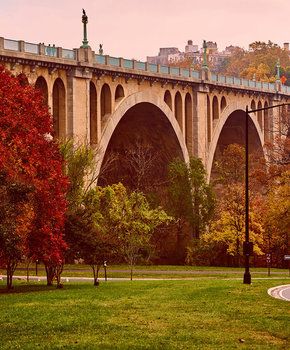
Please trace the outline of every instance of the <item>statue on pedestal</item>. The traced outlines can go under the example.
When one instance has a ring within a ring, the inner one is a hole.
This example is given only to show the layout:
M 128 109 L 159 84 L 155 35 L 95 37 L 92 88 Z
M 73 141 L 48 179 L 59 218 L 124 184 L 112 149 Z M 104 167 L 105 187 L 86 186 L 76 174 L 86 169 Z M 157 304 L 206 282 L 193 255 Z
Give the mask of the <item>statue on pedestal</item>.
M 81 48 L 89 48 L 87 37 L 87 31 L 88 15 L 87 17 L 86 13 L 84 9 L 82 9 L 83 13 L 82 17 L 83 29 L 83 42 L 82 40 L 83 46 L 82 44 Z

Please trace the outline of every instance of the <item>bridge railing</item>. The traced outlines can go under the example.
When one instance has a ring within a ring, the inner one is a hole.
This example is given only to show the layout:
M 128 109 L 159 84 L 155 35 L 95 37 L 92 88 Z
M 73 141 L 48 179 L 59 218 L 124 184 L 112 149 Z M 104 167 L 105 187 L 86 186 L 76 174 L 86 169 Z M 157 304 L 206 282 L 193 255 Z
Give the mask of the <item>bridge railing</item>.
M 281 90 L 284 94 L 285 93 L 290 94 L 290 86 L 288 86 L 282 85 Z
M 39 54 L 39 46 L 36 44 L 24 42 L 24 51 L 27 52 L 35 54 Z
M 48 45 L 48 46 L 40 43 L 38 44 L 21 41 L 12 40 L 10 39 L 4 39 L 3 43 L 3 47 L 5 50 L 9 50 L 23 52 L 38 55 L 44 54 L 46 56 L 75 60 L 76 60 L 76 50 L 65 49 L 63 48 Z
M 62 58 L 75 60 L 76 58 L 76 54 L 75 50 L 66 49 L 62 49 Z
M 246 87 L 274 92 L 276 91 L 276 87 L 275 83 L 265 82 L 256 81 L 247 79 L 221 75 L 212 73 L 210 76 L 210 80 L 213 82 L 221 83 L 222 84 L 227 84 L 231 85 L 236 86 Z M 282 86 L 281 91 L 284 93 L 290 93 L 290 87 L 283 85 Z
M 20 47 L 19 43 L 21 42 L 15 40 L 5 39 L 4 40 L 4 49 L 16 51 L 20 51 Z
M 129 69 L 133 69 L 133 61 L 128 59 L 124 59 L 123 62 L 123 67 Z
M 113 57 L 106 55 L 101 55 L 95 54 L 94 61 L 97 64 L 135 70 L 143 72 L 157 73 L 182 78 L 192 78 L 197 80 L 201 80 L 201 72 L 186 68 L 182 68 L 163 65 L 152 64 L 147 62 L 143 62 L 135 60 L 131 60 L 118 57 Z M 35 55 L 43 55 L 56 58 L 67 59 L 77 61 L 77 49 L 72 50 L 43 44 L 43 43 L 36 44 L 22 41 L 0 38 L 0 48 L 5 50 L 16 51 L 34 54 Z M 247 87 L 260 90 L 274 92 L 277 90 L 277 84 L 273 83 L 263 82 L 211 73 L 209 75 L 209 81 L 221 84 L 231 85 L 236 87 L 238 86 L 247 88 Z M 281 85 L 280 90 L 283 93 L 290 94 L 290 86 Z
M 146 62 L 136 61 L 138 60 L 132 60 L 121 58 L 113 57 L 106 55 L 101 55 L 95 54 L 95 62 L 98 64 L 125 68 L 128 69 L 143 71 L 154 73 L 157 73 L 169 75 L 189 78 L 200 79 L 200 72 L 192 70 L 188 68 L 183 68 L 154 64 Z

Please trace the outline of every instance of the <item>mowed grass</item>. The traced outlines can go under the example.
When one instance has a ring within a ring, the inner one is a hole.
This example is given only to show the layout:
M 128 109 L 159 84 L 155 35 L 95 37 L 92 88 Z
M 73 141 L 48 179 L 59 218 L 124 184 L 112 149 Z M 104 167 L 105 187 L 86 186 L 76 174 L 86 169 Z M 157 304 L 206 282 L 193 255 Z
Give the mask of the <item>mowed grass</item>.
M 221 278 L 243 278 L 244 268 L 224 267 L 187 266 L 157 265 L 139 265 L 134 267 L 133 278 L 158 278 L 175 279 L 204 277 Z M 64 270 L 61 276 L 68 277 L 93 277 L 91 266 L 79 264 L 69 265 L 68 264 L 64 266 Z M 107 276 L 110 278 L 130 278 L 130 271 L 128 265 L 109 265 L 107 269 Z M 272 268 L 271 271 L 270 278 L 284 277 L 285 278 L 289 277 L 289 269 L 278 269 Z M 268 268 L 251 268 L 251 274 L 256 278 L 268 277 Z M 15 271 L 15 275 L 22 276 L 26 276 L 27 272 L 24 264 L 19 266 Z M 38 267 L 38 276 L 45 276 L 45 268 L 41 263 Z M 30 264 L 29 275 L 32 276 L 36 276 L 35 265 Z M 99 273 L 99 278 L 104 278 L 104 270 L 102 266 Z M 0 268 L 0 274 L 5 275 L 6 271 Z
M 110 282 L 102 283 L 97 288 L 89 284 L 67 284 L 60 290 L 33 283 L 28 285 L 16 281 L 14 293 L 4 293 L 4 282 L 0 282 L 0 349 L 171 349 L 290 349 L 290 326 L 289 302 L 275 299 L 267 295 L 267 289 L 276 285 L 289 283 L 289 279 L 276 281 L 270 280 L 255 280 L 252 285 L 243 285 L 241 281 L 233 280 L 203 280 Z

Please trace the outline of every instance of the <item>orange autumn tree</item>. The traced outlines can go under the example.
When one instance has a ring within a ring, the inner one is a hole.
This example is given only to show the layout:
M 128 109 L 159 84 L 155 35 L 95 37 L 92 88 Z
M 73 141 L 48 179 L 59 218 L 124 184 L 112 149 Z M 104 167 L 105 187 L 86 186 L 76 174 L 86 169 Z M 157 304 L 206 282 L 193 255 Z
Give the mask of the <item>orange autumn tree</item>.
M 7 287 L 12 288 L 12 277 L 18 262 L 25 256 L 43 261 L 47 271 L 47 280 L 50 285 L 57 272 L 63 264 L 63 253 L 66 246 L 63 236 L 64 216 L 66 205 L 65 195 L 67 186 L 67 180 L 62 171 L 63 165 L 63 160 L 59 152 L 58 144 L 49 136 L 52 132 L 52 119 L 40 93 L 31 86 L 22 84 L 20 80 L 14 77 L 0 65 L 0 188 L 2 202 L 0 206 L 0 263 L 6 267 L 7 273 Z
M 244 183 L 245 173 L 245 150 L 241 145 L 235 144 L 229 144 L 223 151 L 215 165 L 215 172 L 213 181 L 217 195 L 217 203 L 216 218 L 209 227 L 207 232 L 202 238 L 204 245 L 221 252 L 220 256 L 228 255 L 234 259 L 228 259 L 238 266 L 241 262 L 243 242 L 245 239 L 245 187 Z M 250 202 L 249 223 L 250 239 L 254 244 L 254 254 L 261 255 L 264 253 L 263 248 L 263 243 L 264 231 L 261 218 L 256 207 L 256 196 L 260 189 L 252 180 L 250 183 Z M 250 174 L 255 170 L 254 158 L 251 154 L 250 161 Z

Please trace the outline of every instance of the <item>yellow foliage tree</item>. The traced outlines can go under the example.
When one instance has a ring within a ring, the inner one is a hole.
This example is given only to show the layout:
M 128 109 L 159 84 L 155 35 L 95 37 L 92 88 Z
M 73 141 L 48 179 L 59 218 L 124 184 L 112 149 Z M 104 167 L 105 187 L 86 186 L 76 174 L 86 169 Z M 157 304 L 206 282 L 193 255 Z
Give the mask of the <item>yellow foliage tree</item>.
M 286 170 L 272 187 L 267 197 L 264 215 L 264 223 L 266 230 L 266 238 L 268 241 L 269 251 L 275 254 L 280 261 L 283 257 L 283 255 L 289 253 L 290 247 L 289 237 L 290 227 L 290 171 Z
M 249 51 L 238 48 L 235 51 L 229 59 L 227 63 L 220 72 L 224 74 L 239 76 L 249 79 L 255 78 L 258 81 L 271 82 L 275 80 L 276 72 L 276 65 L 278 58 L 280 61 L 281 69 L 282 73 L 287 75 L 287 69 L 290 65 L 290 61 L 289 52 L 270 41 L 268 43 L 257 41 L 250 44 Z M 286 84 L 290 83 L 288 80 Z
M 270 67 L 266 64 L 265 63 L 261 63 L 257 66 L 256 66 L 252 64 L 241 72 L 240 76 L 247 79 L 254 79 L 258 81 L 267 82 L 274 82 L 276 77 L 272 75 Z

